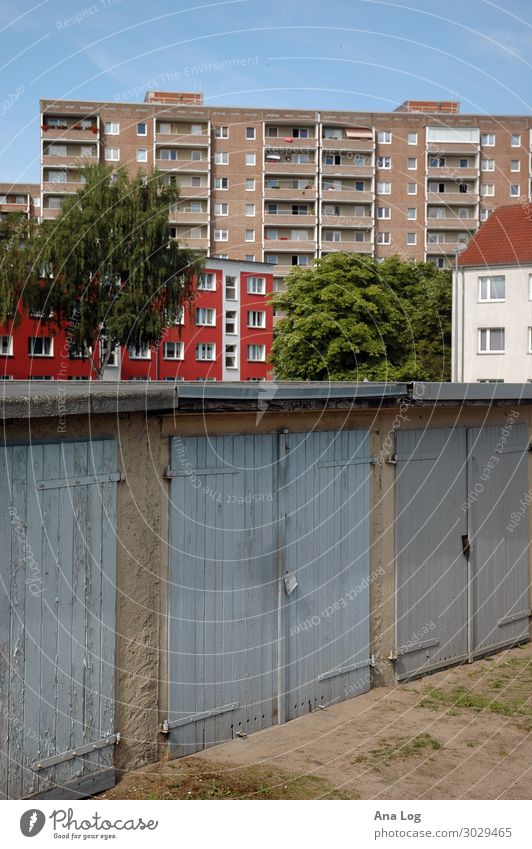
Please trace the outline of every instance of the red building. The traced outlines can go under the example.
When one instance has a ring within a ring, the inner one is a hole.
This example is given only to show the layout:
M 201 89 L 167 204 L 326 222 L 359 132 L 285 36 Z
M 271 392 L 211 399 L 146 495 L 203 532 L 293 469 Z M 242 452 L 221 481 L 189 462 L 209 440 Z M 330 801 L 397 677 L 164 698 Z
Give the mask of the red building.
M 273 288 L 273 275 L 271 266 L 267 264 L 215 258 L 208 258 L 204 272 L 196 283 L 197 293 L 190 306 L 184 308 L 180 323 L 167 330 L 158 344 L 153 346 L 126 346 L 114 355 L 104 375 L 109 380 L 262 380 L 271 379 L 271 368 L 267 361 L 270 353 L 273 335 L 273 311 L 269 301 Z M 90 361 L 71 353 L 67 331 L 56 327 L 53 322 L 38 317 L 24 316 L 16 328 L 0 327 L 0 378 L 5 379 L 89 380 L 93 376 Z

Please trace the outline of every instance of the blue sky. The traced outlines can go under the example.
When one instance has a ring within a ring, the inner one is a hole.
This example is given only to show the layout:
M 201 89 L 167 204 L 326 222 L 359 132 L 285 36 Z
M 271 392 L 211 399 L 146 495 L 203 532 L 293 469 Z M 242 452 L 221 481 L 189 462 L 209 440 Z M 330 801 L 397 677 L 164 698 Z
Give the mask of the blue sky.
M 216 2 L 155 0 L 0 0 L 0 180 L 38 181 L 39 133 L 38 101 L 40 97 L 142 101 L 146 88 L 203 91 L 206 104 L 382 110 L 391 109 L 406 99 L 461 99 L 462 111 L 489 114 L 526 114 L 532 111 L 532 2 L 525 0 L 435 0 L 408 0 L 404 3 L 375 0 L 231 0 Z

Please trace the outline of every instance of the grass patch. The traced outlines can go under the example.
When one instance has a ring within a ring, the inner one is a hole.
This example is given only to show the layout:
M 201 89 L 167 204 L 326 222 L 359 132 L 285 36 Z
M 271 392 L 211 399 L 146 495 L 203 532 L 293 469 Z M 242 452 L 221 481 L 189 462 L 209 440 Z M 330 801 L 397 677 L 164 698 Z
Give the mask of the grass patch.
M 532 708 L 526 704 L 526 700 L 509 699 L 505 701 L 476 693 L 464 687 L 460 687 L 447 692 L 438 688 L 429 688 L 426 692 L 424 699 L 420 702 L 421 706 L 436 709 L 450 705 L 456 708 L 467 708 L 479 712 L 485 710 L 508 717 L 532 715 Z
M 233 765 L 208 763 L 197 758 L 191 761 L 181 760 L 178 767 L 174 762 L 160 767 L 126 775 L 118 785 L 99 797 L 108 799 L 203 800 L 258 799 L 308 800 L 322 799 L 349 799 L 360 798 L 356 794 L 337 789 L 325 779 L 312 775 L 297 775 L 278 768 L 266 766 L 253 766 L 237 767 Z
M 428 734 L 424 733 L 413 738 L 403 737 L 392 737 L 381 740 L 375 748 L 369 750 L 368 755 L 359 755 L 354 759 L 354 763 L 362 763 L 366 762 L 381 763 L 388 763 L 395 760 L 404 759 L 431 751 L 442 749 L 442 743 Z

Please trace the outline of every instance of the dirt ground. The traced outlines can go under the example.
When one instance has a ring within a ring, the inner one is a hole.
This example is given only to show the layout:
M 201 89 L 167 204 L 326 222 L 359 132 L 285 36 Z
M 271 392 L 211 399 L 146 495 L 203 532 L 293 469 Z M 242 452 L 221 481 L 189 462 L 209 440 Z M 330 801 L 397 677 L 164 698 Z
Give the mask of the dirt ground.
M 289 798 L 446 799 L 531 799 L 532 788 L 532 643 L 465 666 L 453 668 L 401 686 L 374 689 L 368 693 L 298 719 L 180 760 L 160 763 L 125 776 L 116 787 L 100 798 Z

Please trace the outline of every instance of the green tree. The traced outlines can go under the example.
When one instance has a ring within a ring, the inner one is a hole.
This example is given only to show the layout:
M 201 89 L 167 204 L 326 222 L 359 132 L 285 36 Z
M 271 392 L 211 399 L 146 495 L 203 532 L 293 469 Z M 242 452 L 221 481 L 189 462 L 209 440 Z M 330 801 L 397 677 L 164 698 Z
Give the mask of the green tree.
M 271 358 L 277 378 L 308 380 L 351 380 L 448 379 L 449 365 L 451 286 L 449 276 L 428 263 L 403 262 L 394 256 L 380 264 L 369 256 L 337 252 L 318 260 L 314 269 L 296 269 L 286 278 L 286 290 L 273 296 L 274 306 L 285 315 L 277 324 Z
M 153 172 L 148 179 L 139 175 L 131 179 L 123 169 L 113 172 L 110 168 L 99 165 L 84 169 L 85 184 L 82 190 L 65 202 L 57 219 L 42 223 L 33 255 L 35 273 L 31 286 L 27 287 L 25 302 L 32 310 L 53 311 L 55 322 L 66 328 L 71 349 L 90 358 L 95 376 L 100 380 L 116 345 L 158 344 L 166 328 L 172 324 L 191 296 L 193 275 L 202 269 L 199 257 L 180 247 L 170 234 L 168 213 L 178 199 L 176 188 L 162 184 L 159 173 Z
M 22 214 L 11 214 L 0 220 L 0 324 L 11 322 L 16 325 L 20 317 L 19 306 L 25 294 L 28 283 L 32 276 L 32 249 L 35 239 L 35 223 Z

